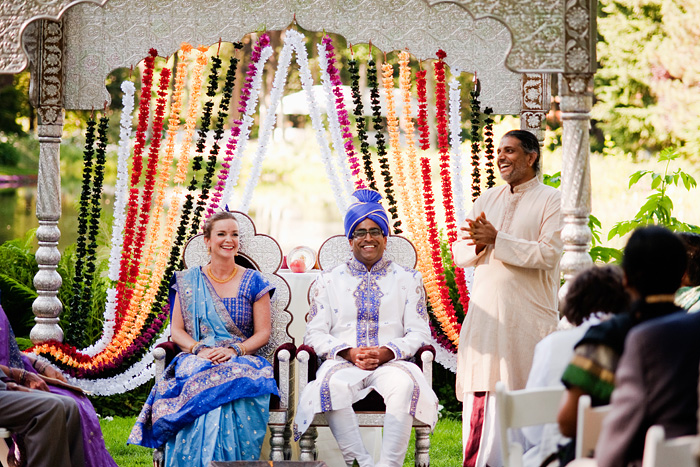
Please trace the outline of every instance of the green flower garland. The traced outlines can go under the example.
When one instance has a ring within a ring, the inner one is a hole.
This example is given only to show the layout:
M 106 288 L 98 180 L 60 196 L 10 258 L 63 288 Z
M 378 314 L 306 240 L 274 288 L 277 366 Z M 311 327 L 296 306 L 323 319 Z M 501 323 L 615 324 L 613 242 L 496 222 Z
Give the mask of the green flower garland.
M 486 164 L 487 182 L 487 189 L 495 186 L 494 158 L 493 129 L 494 120 L 493 117 L 493 109 L 487 106 L 484 111 L 485 118 L 484 123 L 484 135 Z
M 400 228 L 401 222 L 398 217 L 397 204 L 392 186 L 393 186 L 387 155 L 385 138 L 382 132 L 383 128 L 379 95 L 376 63 L 372 58 L 368 62 L 368 84 L 370 91 L 373 127 L 375 131 L 378 157 L 382 175 L 384 178 L 384 190 L 389 206 L 388 210 L 391 214 L 393 225 L 394 234 L 399 234 L 403 232 Z
M 371 155 L 369 151 L 368 137 L 366 131 L 366 121 L 363 115 L 364 111 L 361 96 L 359 81 L 359 68 L 356 61 L 353 57 L 348 63 L 351 80 L 351 85 L 354 107 L 353 113 L 355 116 L 357 132 L 360 143 L 360 149 L 362 153 L 363 165 L 366 178 L 371 190 L 378 191 L 371 160 Z

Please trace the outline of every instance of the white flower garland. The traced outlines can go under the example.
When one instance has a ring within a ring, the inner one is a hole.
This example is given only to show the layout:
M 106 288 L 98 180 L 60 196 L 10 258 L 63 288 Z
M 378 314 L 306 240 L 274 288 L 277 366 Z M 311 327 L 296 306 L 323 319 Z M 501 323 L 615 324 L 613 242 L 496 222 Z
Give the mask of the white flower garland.
M 270 104 L 267 110 L 265 117 L 259 130 L 258 145 L 253 162 L 252 170 L 245 189 L 240 208 L 242 212 L 247 213 L 250 205 L 254 190 L 258 183 L 262 172 L 262 163 L 267 151 L 267 146 L 277 120 L 277 111 L 287 79 L 292 55 L 292 45 L 285 39 L 285 43 L 280 53 L 278 61 L 278 67 L 276 71 L 270 96 Z M 222 198 L 226 203 L 228 198 Z
M 464 189 L 462 181 L 462 165 L 461 140 L 460 136 L 461 132 L 461 119 L 460 110 L 461 106 L 460 97 L 461 91 L 459 81 L 453 78 L 449 83 L 449 120 L 451 151 L 452 188 L 457 222 L 460 223 L 466 218 L 466 213 L 464 197 Z
M 237 145 L 232 162 L 232 167 L 230 171 L 218 207 L 223 208 L 230 199 L 233 188 L 237 185 L 241 170 L 243 154 L 247 146 L 251 128 L 254 121 L 252 116 L 256 109 L 262 83 L 262 77 L 264 65 L 273 53 L 272 47 L 268 45 L 261 50 L 260 58 L 256 64 L 256 72 L 252 83 L 250 99 L 247 99 L 245 112 L 241 119 L 240 132 L 237 138 Z
M 312 127 L 314 131 L 329 182 L 335 198 L 336 204 L 340 213 L 345 213 L 347 209 L 349 196 L 345 195 L 342 190 L 342 184 L 338 175 L 333 165 L 330 147 L 326 138 L 326 134 L 325 129 L 319 108 L 315 98 L 313 83 L 313 79 L 310 71 L 307 52 L 304 42 L 304 37 L 301 33 L 291 30 L 287 32 L 286 41 L 291 43 L 296 53 L 296 60 L 299 67 L 301 85 L 306 95 Z
M 343 176 L 343 186 L 346 196 L 351 196 L 354 191 L 352 178 L 345 148 L 345 143 L 340 126 L 338 114 L 335 101 L 336 97 L 333 91 L 333 87 L 327 70 L 328 66 L 327 52 L 322 44 L 317 44 L 319 63 L 321 75 L 322 87 L 326 95 L 327 103 L 328 125 L 337 157 L 337 164 Z
M 457 354 L 450 351 L 446 349 L 431 336 L 430 340 L 430 344 L 435 348 L 436 353 L 435 357 L 435 361 L 441 364 L 445 368 L 455 373 L 457 368 Z
M 128 160 L 131 154 L 131 141 L 135 87 L 133 82 L 125 81 L 120 85 L 124 95 L 122 100 L 124 105 L 120 119 L 120 138 L 118 147 L 117 176 L 115 188 L 114 218 L 110 252 L 108 278 L 114 282 L 118 281 L 120 272 L 120 261 L 124 238 L 124 229 L 126 218 L 126 205 L 128 197 Z M 116 289 L 112 287 L 107 290 L 107 302 L 105 306 L 104 316 L 103 331 L 101 338 L 94 344 L 80 351 L 90 356 L 93 356 L 104 350 L 112 339 L 114 333 L 116 302 Z

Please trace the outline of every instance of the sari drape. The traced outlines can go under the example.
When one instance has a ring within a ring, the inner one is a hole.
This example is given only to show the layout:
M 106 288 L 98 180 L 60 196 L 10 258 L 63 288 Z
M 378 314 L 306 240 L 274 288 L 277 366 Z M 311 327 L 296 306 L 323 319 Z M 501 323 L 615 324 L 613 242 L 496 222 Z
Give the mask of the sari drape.
M 165 371 L 162 379 L 152 390 L 138 418 L 129 438 L 128 443 L 154 448 L 166 445 L 166 465 L 208 465 L 211 460 L 225 461 L 258 459 L 269 416 L 269 399 L 271 394 L 278 394 L 272 367 L 264 358 L 253 355 L 239 356 L 217 365 L 203 358 L 184 352 L 177 355 Z M 258 272 L 246 268 L 235 299 L 220 298 L 200 268 L 196 267 L 175 274 L 174 286 L 179 298 L 186 331 L 195 339 L 211 347 L 224 347 L 249 338 L 240 328 L 247 329 L 252 335 L 252 308 L 255 301 L 274 290 Z

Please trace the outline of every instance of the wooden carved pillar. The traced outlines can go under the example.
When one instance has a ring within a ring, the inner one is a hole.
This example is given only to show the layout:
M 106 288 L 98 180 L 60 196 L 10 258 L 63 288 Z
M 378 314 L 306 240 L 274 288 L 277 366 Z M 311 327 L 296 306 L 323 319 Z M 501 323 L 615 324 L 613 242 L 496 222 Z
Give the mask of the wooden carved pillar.
M 37 232 L 38 248 L 36 255 L 39 270 L 35 277 L 34 282 L 38 295 L 32 306 L 35 317 L 36 325 L 31 329 L 30 338 L 34 344 L 50 340 L 63 341 L 63 332 L 57 323 L 63 306 L 57 296 L 62 280 L 56 269 L 61 256 L 58 247 L 60 233 L 58 222 L 61 212 L 60 161 L 60 145 L 63 127 L 63 23 L 47 20 L 41 20 L 37 28 L 38 46 L 34 64 L 38 120 L 38 136 L 40 147 L 36 213 L 39 223 Z
M 590 128 L 590 115 L 593 99 L 593 76 L 596 67 L 595 58 L 596 4 L 594 0 L 575 0 L 566 2 L 565 19 L 565 72 L 560 75 L 559 88 L 563 128 L 562 190 L 562 213 L 564 217 L 564 227 L 562 231 L 562 238 L 564 242 L 564 253 L 561 263 L 561 269 L 567 283 L 560 292 L 560 299 L 565 296 L 568 282 L 576 273 L 591 265 L 592 261 L 588 253 L 591 237 L 591 233 L 588 224 L 591 203 L 590 158 L 589 132 Z

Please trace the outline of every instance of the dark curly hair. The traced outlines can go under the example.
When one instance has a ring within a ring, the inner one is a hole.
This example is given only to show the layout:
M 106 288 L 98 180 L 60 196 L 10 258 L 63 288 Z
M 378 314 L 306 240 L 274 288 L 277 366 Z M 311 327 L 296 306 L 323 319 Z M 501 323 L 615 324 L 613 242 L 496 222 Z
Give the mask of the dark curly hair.
M 687 264 L 685 276 L 688 282 L 688 285 L 694 287 L 700 285 L 700 234 L 689 232 L 678 232 L 677 234 L 685 246 L 687 254 Z
M 643 298 L 650 295 L 663 294 L 673 294 L 679 287 L 686 269 L 687 259 L 686 249 L 679 237 L 664 227 L 655 226 L 636 229 L 630 237 L 624 250 L 622 265 L 627 281 L 627 286 L 632 288 Z
M 623 273 L 620 267 L 611 265 L 593 266 L 582 271 L 573 278 L 569 286 L 567 294 L 562 306 L 562 312 L 569 322 L 577 326 L 583 323 L 586 318 L 596 313 L 618 313 L 624 311 L 630 303 L 630 298 L 624 287 L 623 278 Z

